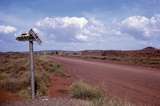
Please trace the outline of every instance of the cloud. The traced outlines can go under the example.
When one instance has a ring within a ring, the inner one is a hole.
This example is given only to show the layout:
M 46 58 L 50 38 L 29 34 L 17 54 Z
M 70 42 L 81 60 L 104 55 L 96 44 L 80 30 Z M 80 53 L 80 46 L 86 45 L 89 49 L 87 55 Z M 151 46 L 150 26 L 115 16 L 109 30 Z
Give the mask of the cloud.
M 127 18 L 123 20 L 119 23 L 120 30 L 123 34 L 127 34 L 136 38 L 137 39 L 146 40 L 150 40 L 156 38 L 160 38 L 160 15 L 156 15 L 150 18 L 148 18 L 144 16 L 132 16 Z
M 1 42 L 14 42 L 15 38 L 15 32 L 18 30 L 14 27 L 9 25 L 0 25 L 0 38 Z
M 18 47 L 16 44 L 15 34 L 17 30 L 18 29 L 13 26 L 7 25 L 0 25 L 0 42 L 1 48 L 0 46 L 0 51 L 6 51 L 13 50 L 17 47 Z
M 42 38 L 43 44 L 39 47 L 38 45 L 38 49 L 34 48 L 37 50 L 42 49 L 59 49 L 70 50 L 91 49 L 133 49 L 142 48 L 146 46 L 158 46 L 159 42 L 158 40 L 160 37 L 160 30 L 159 32 L 160 26 L 160 15 L 156 15 L 149 18 L 144 16 L 131 16 L 124 19 L 118 21 L 118 20 L 113 23 L 112 22 L 107 24 L 107 23 L 98 20 L 94 18 L 76 17 L 47 17 L 38 21 L 34 23 L 34 30 L 39 33 L 41 40 Z M 0 45 L 11 45 L 8 47 L 1 48 L 1 50 L 6 50 L 10 48 L 10 47 L 15 48 L 23 49 L 20 44 L 15 40 L 15 36 L 13 36 L 17 31 L 20 32 L 20 30 L 13 26 L 7 25 L 0 25 Z
M 106 32 L 106 26 L 102 23 L 99 21 L 93 18 L 94 19 L 88 19 L 84 17 L 47 17 L 41 20 L 36 23 L 35 28 L 39 30 L 44 36 L 42 36 L 46 38 L 46 40 L 50 40 L 60 42 L 86 42 L 94 39 L 102 35 Z
M 73 26 L 82 28 L 83 27 L 89 22 L 83 17 L 77 18 L 79 17 L 55 17 L 53 18 L 47 17 L 42 20 L 38 22 L 37 21 L 37 26 L 46 27 L 50 27 L 54 28 L 59 27 L 66 27 Z
M 0 26 L 0 33 L 3 34 L 7 34 L 16 32 L 16 28 L 12 26 L 7 25 L 9 26 L 1 25 Z
M 102 22 L 94 18 L 76 17 L 47 17 L 43 19 L 38 21 L 35 26 L 36 29 L 43 35 L 43 39 L 44 39 L 49 42 L 51 41 L 60 42 L 93 42 L 97 40 L 103 40 L 103 41 L 109 38 L 110 37 L 119 35 L 118 36 L 118 37 L 123 36 L 129 36 L 141 41 L 152 41 L 152 39 L 155 39 L 160 38 L 160 15 L 156 15 L 149 18 L 144 16 L 131 16 L 124 19 L 116 22 L 115 26 L 115 22 L 110 24 L 107 26 Z
M 35 27 L 36 32 L 40 33 L 41 37 L 45 43 L 45 47 L 51 47 L 52 45 L 56 45 L 57 49 L 60 48 L 73 50 L 74 49 L 110 49 L 108 48 L 115 49 L 129 49 L 142 48 L 146 46 L 150 46 L 155 42 L 153 46 L 157 46 L 158 39 L 160 38 L 160 30 L 159 32 L 160 26 L 160 15 L 156 15 L 149 18 L 144 16 L 132 16 L 119 20 L 110 23 L 106 23 L 94 18 L 76 17 L 47 17 L 36 22 Z M 73 44 L 74 45 L 77 45 L 78 48 L 74 48 Z

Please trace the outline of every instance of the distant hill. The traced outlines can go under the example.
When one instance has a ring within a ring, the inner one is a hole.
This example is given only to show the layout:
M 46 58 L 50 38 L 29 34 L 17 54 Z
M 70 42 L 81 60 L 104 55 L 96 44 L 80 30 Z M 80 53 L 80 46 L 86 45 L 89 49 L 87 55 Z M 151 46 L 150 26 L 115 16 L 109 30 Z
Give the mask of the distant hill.
M 158 50 L 157 48 L 151 47 L 147 47 L 141 50 L 147 51 L 151 51 Z

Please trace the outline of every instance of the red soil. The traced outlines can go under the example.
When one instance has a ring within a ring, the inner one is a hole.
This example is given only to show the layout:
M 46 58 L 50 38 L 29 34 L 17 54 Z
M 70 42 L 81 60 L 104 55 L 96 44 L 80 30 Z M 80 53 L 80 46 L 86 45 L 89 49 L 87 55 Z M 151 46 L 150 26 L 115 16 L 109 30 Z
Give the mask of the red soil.
M 69 93 L 69 88 L 72 82 L 71 78 L 69 77 L 63 76 L 53 75 L 51 78 L 51 82 L 48 93 L 49 97 L 67 97 Z
M 9 91 L 0 90 L 0 102 L 14 101 L 18 101 L 23 99 L 15 94 L 8 92 Z
M 96 85 L 97 86 L 101 86 L 105 90 L 107 95 L 108 94 L 114 96 L 119 96 L 117 97 L 123 98 L 135 103 L 142 103 L 147 105 L 148 106 L 160 106 L 160 74 L 159 69 L 156 71 L 152 69 L 148 68 L 131 66 L 126 65 L 122 65 L 110 63 L 103 63 L 99 62 L 87 61 L 79 59 L 68 58 L 62 57 L 53 56 L 54 61 L 59 62 L 60 62 L 69 73 L 70 75 L 75 77 L 76 80 L 83 80 Z M 58 82 L 58 80 L 57 83 L 62 83 L 63 81 L 63 85 L 64 85 L 65 81 L 66 80 Z M 62 88 L 64 87 L 64 86 L 58 86 Z M 57 82 L 56 81 L 52 81 L 55 82 Z

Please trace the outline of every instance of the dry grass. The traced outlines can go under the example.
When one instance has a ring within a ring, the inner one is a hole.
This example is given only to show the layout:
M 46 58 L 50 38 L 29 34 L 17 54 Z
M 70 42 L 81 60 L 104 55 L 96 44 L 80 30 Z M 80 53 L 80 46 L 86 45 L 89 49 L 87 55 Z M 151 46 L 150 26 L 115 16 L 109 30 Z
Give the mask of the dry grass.
M 1 89 L 15 93 L 25 98 L 30 98 L 30 75 L 29 66 L 28 55 L 22 54 L 8 54 L 4 55 L 0 55 L 0 60 L 1 58 L 0 65 L 0 89 Z M 50 60 L 46 57 L 48 56 L 39 55 L 41 56 L 35 56 L 35 63 L 36 81 L 36 88 L 38 96 L 40 96 L 47 95 L 49 84 L 49 79 L 50 75 L 54 74 L 58 74 L 63 75 L 63 71 L 62 67 L 58 64 L 54 63 Z
M 40 100 L 36 100 L 31 102 L 22 102 L 18 103 L 18 106 L 69 106 L 133 106 L 130 103 L 117 99 L 107 96 L 104 96 L 104 93 L 100 88 L 92 86 L 87 83 L 82 82 L 84 81 L 80 81 L 75 83 L 71 86 L 71 93 L 72 97 L 77 99 L 56 99 L 45 101 Z M 3 89 L 17 94 L 25 98 L 30 98 L 30 83 L 29 78 L 30 74 L 28 66 L 29 66 L 28 57 L 28 55 L 20 54 L 14 54 L 10 55 L 0 55 L 0 60 L 1 58 L 0 65 L 0 89 Z M 35 65 L 36 75 L 36 87 L 38 96 L 42 96 L 47 95 L 49 84 L 49 79 L 50 75 L 57 74 L 63 76 L 65 75 L 63 71 L 63 67 L 60 65 L 53 62 L 45 56 L 40 55 L 42 56 L 35 56 L 35 61 L 36 67 Z M 6 104 L 3 106 L 17 106 L 17 103 L 13 103 L 11 104 Z
M 88 84 L 83 82 L 84 81 L 78 81 L 80 82 L 76 82 L 71 85 L 71 93 L 72 97 L 76 98 L 81 99 L 89 100 L 100 99 L 104 98 L 103 92 L 100 88 L 94 87 Z
M 89 84 L 82 81 L 80 81 L 73 83 L 71 86 L 71 94 L 73 98 L 81 99 L 88 100 L 100 99 L 104 97 L 103 92 L 100 88 L 96 87 L 94 87 L 90 85 Z
M 131 56 L 133 55 L 129 55 L 125 54 L 127 55 L 119 55 L 117 56 L 113 55 L 109 56 L 111 55 L 104 56 L 92 55 L 80 56 L 80 58 L 87 59 L 95 60 L 106 61 L 114 62 L 118 63 L 122 63 L 134 65 L 138 65 L 148 67 L 155 68 L 159 69 L 160 67 L 160 56 L 155 57 L 154 55 L 152 56 L 146 56 L 140 55 L 136 56 L 136 55 Z
M 104 91 L 101 89 L 97 87 L 92 86 L 89 84 L 82 81 L 78 81 L 80 82 L 76 82 L 71 85 L 71 93 L 72 97 L 77 99 L 86 100 L 90 103 L 83 106 L 134 106 L 134 105 L 124 100 L 118 99 L 119 98 L 114 98 L 110 96 L 104 95 Z

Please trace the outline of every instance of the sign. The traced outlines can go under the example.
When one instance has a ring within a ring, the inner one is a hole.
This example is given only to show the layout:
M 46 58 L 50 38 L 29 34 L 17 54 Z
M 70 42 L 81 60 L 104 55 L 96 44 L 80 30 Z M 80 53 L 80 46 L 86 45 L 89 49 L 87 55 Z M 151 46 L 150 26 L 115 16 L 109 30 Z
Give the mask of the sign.
M 37 33 L 35 33 L 31 28 L 28 33 L 22 33 L 18 38 L 17 36 L 16 40 L 21 41 L 29 41 L 29 45 L 30 57 L 30 69 L 31 75 L 30 73 L 31 83 L 31 87 L 32 99 L 34 99 L 36 94 L 35 93 L 35 75 L 34 64 L 34 60 L 33 55 L 34 57 L 33 52 L 34 54 L 33 49 L 33 41 L 35 41 L 39 44 L 41 44 L 42 41 L 41 41 L 37 35 Z
M 35 41 L 39 44 L 43 43 L 42 42 L 38 36 L 37 37 L 37 33 L 34 32 L 33 29 L 30 29 L 28 33 L 22 33 L 18 38 L 17 36 L 16 40 L 21 41 Z
M 29 31 L 29 35 L 33 37 L 35 41 L 39 44 L 41 44 L 42 41 L 41 41 L 37 35 L 37 33 L 35 33 L 31 28 Z

